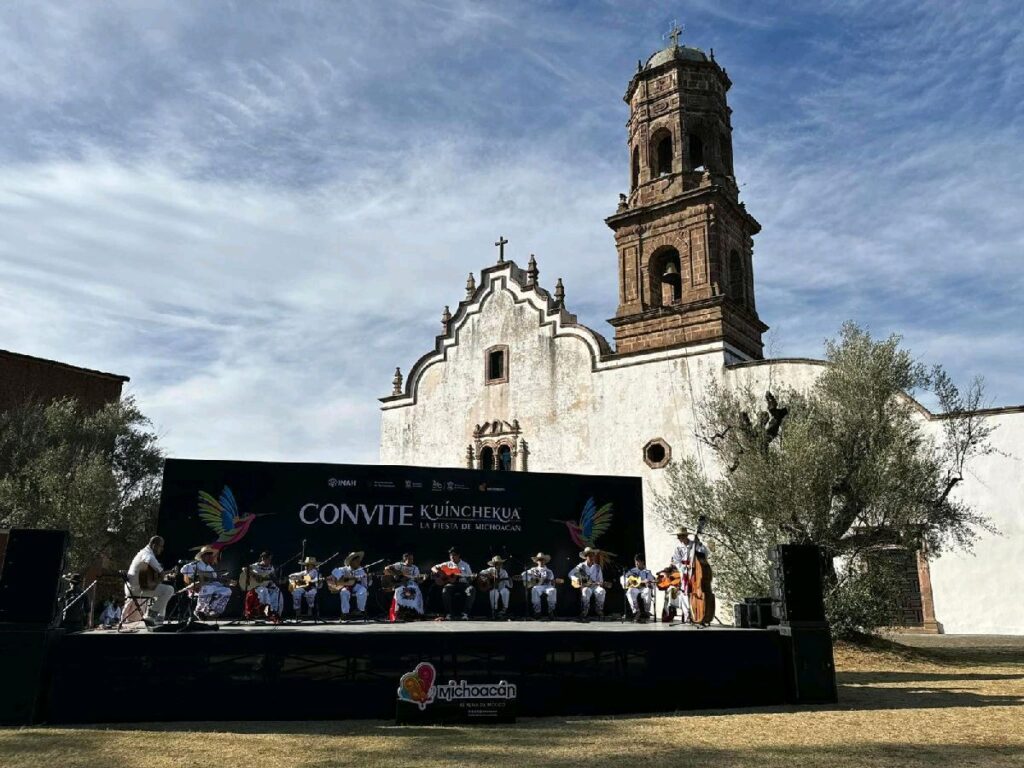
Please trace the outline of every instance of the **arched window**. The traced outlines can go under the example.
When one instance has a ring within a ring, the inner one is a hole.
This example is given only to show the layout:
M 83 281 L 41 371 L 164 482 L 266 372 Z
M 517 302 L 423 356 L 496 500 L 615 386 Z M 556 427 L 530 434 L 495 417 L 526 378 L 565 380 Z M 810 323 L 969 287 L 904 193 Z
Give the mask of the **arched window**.
M 745 279 L 741 254 L 737 250 L 733 249 L 730 253 L 729 258 L 729 288 L 730 294 L 734 300 L 742 304 L 746 304 L 746 298 Z
M 678 251 L 674 248 L 669 247 L 658 251 L 651 259 L 651 276 L 654 289 L 653 294 L 656 299 L 660 300 L 660 306 L 666 306 L 679 303 L 682 298 L 682 283 L 681 264 Z
M 673 156 L 672 139 L 671 134 L 667 134 L 658 140 L 656 153 L 657 159 L 657 176 L 672 174 Z
M 490 470 L 494 468 L 494 452 L 492 448 L 488 446 L 483 448 L 480 453 L 480 469 L 485 470 Z
M 699 135 L 695 134 L 690 134 L 688 138 L 688 160 L 690 169 L 695 170 L 704 166 L 705 162 L 703 141 Z
M 497 469 L 500 471 L 512 471 L 512 455 L 511 448 L 507 445 L 501 445 L 498 450 L 497 457 Z
M 639 182 L 640 166 L 640 156 L 639 147 L 637 146 L 633 148 L 631 164 L 631 190 L 635 190 L 637 187 Z

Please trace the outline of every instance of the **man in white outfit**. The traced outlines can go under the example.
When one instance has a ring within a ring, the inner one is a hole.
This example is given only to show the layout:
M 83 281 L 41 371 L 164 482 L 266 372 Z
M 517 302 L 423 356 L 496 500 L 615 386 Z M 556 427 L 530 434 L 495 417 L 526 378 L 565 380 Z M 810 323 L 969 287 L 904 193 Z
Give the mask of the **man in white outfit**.
M 265 615 L 272 617 L 280 617 L 283 607 L 283 596 L 281 591 L 274 579 L 275 575 L 275 569 L 272 563 L 272 553 L 264 550 L 260 555 L 260 559 L 249 566 L 250 574 L 260 580 L 265 580 L 261 586 L 256 587 L 254 591 L 258 601 Z
M 571 570 L 569 575 L 575 586 L 579 584 L 581 596 L 581 618 L 586 619 L 589 613 L 592 598 L 596 607 L 596 616 L 603 619 L 606 594 L 602 569 L 597 559 L 601 551 L 587 546 L 579 555 L 584 561 Z
M 505 560 L 499 556 L 495 556 L 486 563 L 489 567 L 483 570 L 479 575 L 490 580 L 492 585 L 489 594 L 492 617 L 497 618 L 504 618 L 508 610 L 511 582 L 509 575 L 506 570 L 502 567 Z
M 423 597 L 418 582 L 420 570 L 414 561 L 414 553 L 407 552 L 402 555 L 402 561 L 390 565 L 385 568 L 385 573 L 395 578 L 394 603 L 391 617 L 392 621 L 399 618 L 404 619 L 422 616 L 424 612 Z
M 554 572 L 546 566 L 551 557 L 539 551 L 531 560 L 536 564 L 523 573 L 521 577 L 529 592 L 534 619 L 541 619 L 541 599 L 546 597 L 548 617 L 553 619 L 557 602 L 557 593 L 556 586 L 561 580 L 556 580 Z
M 214 565 L 219 555 L 219 551 L 210 546 L 203 546 L 193 562 L 184 566 L 181 570 L 187 584 L 191 585 L 191 592 L 197 595 L 196 614 L 204 618 L 216 618 L 224 612 L 232 594 L 231 588 L 216 581 L 218 575 Z
M 356 600 L 357 612 L 360 616 L 364 614 L 367 600 L 370 577 L 360 563 L 364 555 L 363 551 L 351 552 L 345 559 L 344 565 L 333 570 L 331 575 L 336 582 L 345 579 L 355 579 L 355 583 L 343 587 L 339 592 L 342 617 L 348 617 L 351 609 L 351 599 L 354 594 Z
M 126 598 L 122 614 L 122 622 L 143 620 L 143 616 L 137 615 L 139 608 L 147 611 L 147 618 L 156 623 L 162 623 L 165 617 L 167 604 L 174 592 L 174 588 L 170 584 L 159 583 L 152 589 L 142 590 L 139 578 L 140 572 L 145 569 L 152 571 L 159 580 L 167 572 L 158 560 L 164 549 L 164 539 L 155 535 L 134 557 L 127 572 L 128 584 L 125 589 Z
M 692 562 L 697 553 L 707 554 L 705 547 L 695 538 L 691 542 L 689 530 L 684 526 L 682 526 L 674 532 L 679 542 L 672 554 L 671 561 L 681 573 L 681 590 L 676 603 L 681 611 L 683 623 L 689 623 L 691 619 L 689 600 L 691 589 L 690 579 Z
M 289 582 L 301 584 L 292 590 L 293 608 L 297 619 L 301 619 L 301 606 L 304 598 L 306 603 L 308 612 L 312 615 L 318 589 L 319 579 L 318 562 L 315 557 L 307 556 L 303 563 L 303 570 L 289 575 Z
M 621 585 L 625 591 L 627 600 L 633 615 L 633 623 L 645 623 L 651 614 L 654 582 L 654 574 L 646 568 L 644 557 L 642 553 L 636 553 L 634 560 L 634 566 L 624 572 L 620 578 Z

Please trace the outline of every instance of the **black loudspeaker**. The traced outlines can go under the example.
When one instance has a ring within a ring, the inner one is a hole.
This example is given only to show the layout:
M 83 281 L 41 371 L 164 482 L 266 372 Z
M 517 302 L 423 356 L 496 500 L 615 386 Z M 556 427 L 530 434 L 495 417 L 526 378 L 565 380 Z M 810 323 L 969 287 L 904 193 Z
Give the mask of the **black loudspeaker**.
M 56 626 L 58 601 L 68 539 L 67 530 L 9 529 L 0 577 L 0 624 L 36 625 L 41 627 Z
M 771 568 L 771 597 L 774 602 L 772 611 L 775 617 L 784 623 L 799 624 L 819 624 L 826 621 L 822 585 L 822 554 L 819 547 L 812 545 L 776 545 L 769 553 Z
M 774 614 L 773 607 L 774 603 L 771 597 L 759 597 L 757 598 L 747 598 L 748 605 L 747 607 L 750 625 L 751 627 L 764 628 L 779 624 L 779 620 Z
M 748 628 L 750 625 L 748 611 L 748 605 L 745 603 L 736 603 L 734 606 L 734 626 L 738 628 Z
M 834 703 L 838 700 L 830 629 L 827 625 L 816 627 L 796 627 L 783 624 L 778 629 L 786 649 L 785 656 L 788 696 L 790 702 L 799 704 Z
M 40 714 L 45 705 L 45 693 L 48 681 L 47 660 L 49 650 L 59 637 L 60 631 L 42 628 L 24 629 L 8 629 L 0 624 L 0 656 L 4 661 L 3 682 L 0 686 L 0 724 L 11 725 L 27 725 L 40 721 Z

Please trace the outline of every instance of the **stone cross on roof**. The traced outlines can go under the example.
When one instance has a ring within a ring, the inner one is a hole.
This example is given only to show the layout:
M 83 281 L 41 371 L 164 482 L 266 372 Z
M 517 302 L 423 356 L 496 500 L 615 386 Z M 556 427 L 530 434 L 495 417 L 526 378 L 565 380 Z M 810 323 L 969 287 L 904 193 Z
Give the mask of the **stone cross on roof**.
M 504 247 L 509 241 L 500 235 L 498 241 L 493 244 L 499 248 L 499 254 L 498 263 L 504 263 Z
M 671 41 L 673 48 L 679 48 L 679 38 L 683 30 L 683 29 L 678 23 L 674 21 L 670 30 L 666 37 Z

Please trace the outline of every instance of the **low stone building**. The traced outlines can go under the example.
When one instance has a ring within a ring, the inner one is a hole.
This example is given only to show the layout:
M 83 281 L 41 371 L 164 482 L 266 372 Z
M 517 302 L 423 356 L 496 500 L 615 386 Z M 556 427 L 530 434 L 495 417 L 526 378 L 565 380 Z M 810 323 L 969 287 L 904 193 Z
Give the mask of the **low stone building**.
M 824 363 L 805 359 L 763 360 L 761 335 L 766 329 L 756 311 L 753 272 L 753 237 L 761 227 L 742 204 L 733 171 L 730 111 L 725 97 L 731 83 L 724 69 L 699 49 L 672 44 L 639 66 L 626 91 L 631 189 L 605 223 L 614 231 L 618 258 L 619 304 L 613 320 L 615 347 L 569 312 L 561 279 L 551 293 L 540 286 L 538 262 L 532 257 L 526 269 L 504 259 L 504 238 L 499 239 L 499 262 L 468 279 L 465 295 L 453 313 L 446 307 L 434 349 L 415 362 L 404 379 L 397 370 L 392 394 L 382 399 L 381 458 L 382 463 L 642 476 L 644 481 L 647 555 L 652 566 L 667 563 L 674 542 L 653 514 L 652 499 L 663 488 L 664 469 L 674 455 L 700 455 L 702 447 L 695 437 L 697 404 L 711 383 L 762 390 L 778 383 L 801 388 L 814 381 Z M 1024 486 L 1018 454 L 1024 443 L 1024 407 L 987 410 L 998 452 L 976 461 L 958 493 L 991 518 L 1003 535 L 982 537 L 974 555 L 950 555 L 931 563 L 920 553 L 906 553 L 907 589 L 906 623 L 924 630 L 964 632 L 1024 632 L 1024 618 L 1017 605 L 1024 581 L 1015 553 L 1023 525 L 1019 502 Z M 939 434 L 940 417 L 918 407 L 925 428 Z

